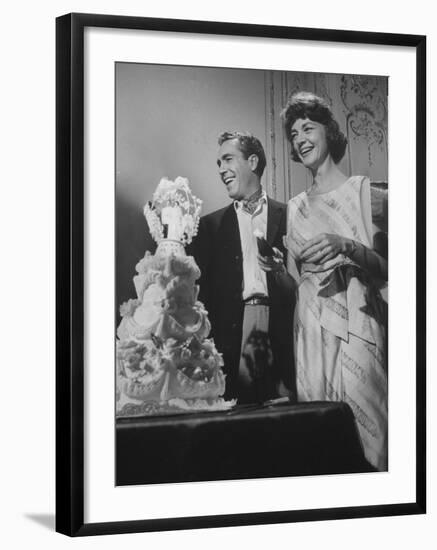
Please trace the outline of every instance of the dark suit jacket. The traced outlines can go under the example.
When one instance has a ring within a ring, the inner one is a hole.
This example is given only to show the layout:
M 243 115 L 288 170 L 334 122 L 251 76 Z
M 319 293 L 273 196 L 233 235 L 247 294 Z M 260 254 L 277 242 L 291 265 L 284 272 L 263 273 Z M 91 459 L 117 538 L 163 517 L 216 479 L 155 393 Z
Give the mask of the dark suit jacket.
M 224 371 L 227 375 L 225 398 L 237 397 L 237 380 L 240 357 L 244 305 L 242 301 L 243 276 L 242 253 L 238 222 L 233 204 L 201 218 L 198 233 L 187 253 L 194 255 L 201 271 L 199 299 L 205 304 L 212 326 L 212 336 L 219 352 L 223 353 L 224 363 Z M 293 330 L 294 294 L 290 286 L 281 284 L 281 278 L 267 272 L 267 282 L 270 301 L 269 332 L 274 358 L 273 377 L 276 382 L 282 381 L 295 395 L 295 380 L 293 354 Z M 286 232 L 286 205 L 268 198 L 267 241 L 286 255 L 282 240 Z

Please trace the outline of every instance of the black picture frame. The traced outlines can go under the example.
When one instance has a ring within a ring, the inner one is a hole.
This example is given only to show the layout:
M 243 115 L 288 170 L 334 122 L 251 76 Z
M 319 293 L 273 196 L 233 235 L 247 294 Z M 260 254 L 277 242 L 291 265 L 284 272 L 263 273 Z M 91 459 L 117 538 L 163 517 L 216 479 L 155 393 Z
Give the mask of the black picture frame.
M 424 36 L 287 27 L 88 14 L 68 14 L 56 19 L 56 123 L 57 143 L 56 154 L 57 206 L 56 269 L 57 282 L 56 297 L 56 336 L 57 342 L 56 363 L 56 530 L 70 536 L 76 536 L 249 525 L 426 513 L 426 381 L 425 377 L 426 343 L 426 210 L 425 206 L 426 194 L 426 40 Z M 98 523 L 84 523 L 84 305 L 84 35 L 85 27 L 166 31 L 185 33 L 306 40 L 352 44 L 384 45 L 412 48 L 416 51 L 416 220 L 416 301 L 416 382 L 416 500 L 412 502 L 382 505 L 189 517 Z

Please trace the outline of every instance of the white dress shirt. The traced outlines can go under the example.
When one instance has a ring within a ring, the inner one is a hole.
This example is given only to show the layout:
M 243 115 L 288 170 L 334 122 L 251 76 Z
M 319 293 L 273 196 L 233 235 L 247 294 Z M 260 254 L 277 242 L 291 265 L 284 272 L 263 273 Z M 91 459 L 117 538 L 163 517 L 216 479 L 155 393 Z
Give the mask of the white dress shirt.
M 242 298 L 245 300 L 255 295 L 268 297 L 266 274 L 260 267 L 257 259 L 258 249 L 256 239 L 254 235 L 255 230 L 260 231 L 266 238 L 267 232 L 267 195 L 263 190 L 258 206 L 252 215 L 243 208 L 243 201 L 234 201 L 234 206 L 236 211 L 239 227 L 241 244 L 243 259 L 243 291 Z

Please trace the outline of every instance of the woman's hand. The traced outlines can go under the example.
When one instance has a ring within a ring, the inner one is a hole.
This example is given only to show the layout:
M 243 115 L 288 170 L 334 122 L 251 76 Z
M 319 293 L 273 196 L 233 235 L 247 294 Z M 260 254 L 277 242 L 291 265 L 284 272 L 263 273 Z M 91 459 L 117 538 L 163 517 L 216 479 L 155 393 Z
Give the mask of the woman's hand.
M 286 271 L 284 264 L 283 255 L 281 251 L 274 247 L 273 250 L 275 255 L 271 256 L 261 256 L 259 253 L 257 256 L 259 265 L 263 271 L 277 273 L 281 273 Z
M 352 240 L 335 234 L 322 233 L 307 241 L 303 247 L 302 247 L 299 260 L 302 262 L 309 263 L 321 264 L 336 257 L 337 255 L 342 254 L 348 255 L 354 248 L 354 244 Z

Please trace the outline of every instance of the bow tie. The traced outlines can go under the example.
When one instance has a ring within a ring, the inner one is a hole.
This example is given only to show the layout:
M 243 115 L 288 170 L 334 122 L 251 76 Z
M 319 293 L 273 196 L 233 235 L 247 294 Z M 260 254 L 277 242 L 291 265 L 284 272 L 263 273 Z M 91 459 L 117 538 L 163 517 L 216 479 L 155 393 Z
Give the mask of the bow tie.
M 255 211 L 260 203 L 261 203 L 263 198 L 263 194 L 262 190 L 258 192 L 257 192 L 253 195 L 247 199 L 241 201 L 241 205 L 242 209 L 252 215 Z

